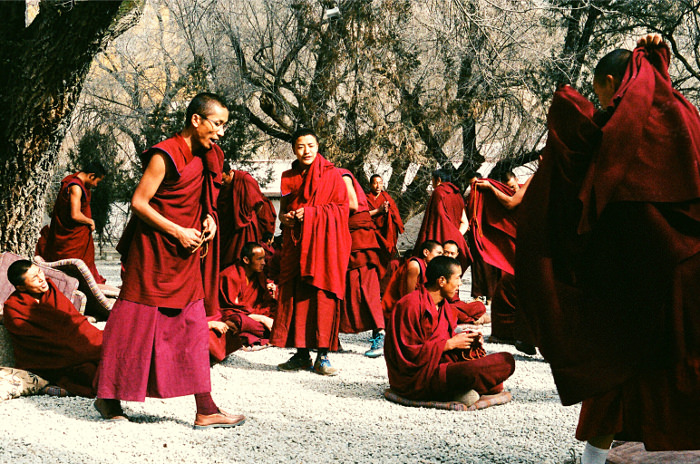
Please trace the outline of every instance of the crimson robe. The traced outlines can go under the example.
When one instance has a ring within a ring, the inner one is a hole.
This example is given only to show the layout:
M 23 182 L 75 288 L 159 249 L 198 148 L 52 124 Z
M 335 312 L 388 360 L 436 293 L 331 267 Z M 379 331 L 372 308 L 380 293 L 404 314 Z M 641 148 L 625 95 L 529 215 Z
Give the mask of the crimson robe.
M 376 235 L 376 227 L 369 214 L 369 208 L 367 198 L 355 177 L 347 169 L 339 169 L 342 176 L 347 176 L 352 180 L 358 203 L 358 209 L 351 213 L 349 219 L 349 226 L 352 244 L 351 253 L 346 276 L 346 294 L 341 306 L 340 333 L 358 333 L 368 330 L 380 330 L 384 328 L 384 324 L 381 303 L 379 277 L 381 273 L 380 250 Z
M 319 348 L 337 349 L 340 314 L 340 303 L 345 294 L 345 277 L 351 250 L 351 240 L 348 222 L 349 210 L 346 186 L 335 166 L 319 154 L 311 165 L 305 169 L 298 161 L 292 162 L 292 168 L 282 174 L 281 188 L 282 196 L 286 198 L 286 212 L 304 207 L 304 221 L 283 229 L 283 241 L 280 259 L 279 287 L 280 291 L 279 308 L 270 340 L 273 345 L 282 347 Z
M 471 256 L 465 240 L 459 229 L 462 215 L 465 211 L 464 200 L 458 188 L 450 182 L 443 182 L 435 188 L 427 205 L 421 228 L 416 241 L 416 248 L 426 240 L 434 240 L 441 244 L 449 240 L 455 241 L 459 249 L 459 254 L 457 258 L 464 273 L 471 262 Z
M 398 235 L 404 232 L 404 226 L 396 204 L 389 194 L 385 191 L 381 191 L 377 196 L 370 192 L 366 194 L 369 210 L 373 210 L 382 206 L 385 202 L 389 201 L 389 211 L 373 216 L 372 219 L 376 227 L 377 240 L 390 259 L 393 258 L 397 252 L 396 244 L 398 239 Z
M 51 262 L 66 259 L 81 259 L 87 266 L 98 284 L 104 284 L 107 280 L 99 274 L 95 264 L 95 252 L 92 232 L 89 225 L 75 222 L 71 217 L 70 186 L 77 185 L 82 191 L 80 210 L 85 217 L 92 218 L 90 205 L 91 193 L 78 176 L 78 172 L 64 178 L 61 182 L 61 187 L 54 206 L 50 225 L 42 228 L 40 238 L 37 244 L 35 254 L 42 257 L 46 261 Z
M 598 435 L 615 434 L 621 439 L 643 441 L 648 450 L 677 449 L 700 449 L 700 280 L 700 120 L 697 109 L 672 88 L 668 74 L 669 50 L 665 45 L 654 49 L 636 48 L 611 108 L 597 114 L 590 102 L 567 85 L 556 92 L 548 115 L 549 133 L 541 164 L 520 207 L 516 265 L 516 284 L 521 306 L 528 316 L 541 352 L 550 364 L 563 405 L 584 401 L 576 437 L 584 441 Z
M 507 353 L 492 354 L 473 361 L 454 361 L 459 358 L 458 350 L 444 351 L 447 340 L 454 336 L 454 330 L 457 324 L 454 310 L 446 299 L 436 306 L 427 290 L 423 286 L 400 299 L 387 323 L 384 351 L 390 385 L 393 390 L 400 395 L 411 399 L 438 400 L 455 391 L 465 392 L 474 387 L 479 394 L 502 392 L 502 382 L 512 374 L 514 367 L 513 357 Z M 466 372 L 462 377 L 471 377 L 471 384 L 455 385 L 450 382 L 449 370 L 453 367 Z
M 263 195 L 263 202 L 257 214 L 261 235 L 262 236 L 263 232 L 267 232 L 274 236 L 276 229 L 276 224 L 277 212 L 271 200 Z
M 209 365 L 206 310 L 218 312 L 218 284 L 209 283 L 214 279 L 218 282 L 218 239 L 193 253 L 183 248 L 176 239 L 153 228 L 134 214 L 127 226 L 117 248 L 121 254 L 123 266 L 122 289 L 105 328 L 102 360 L 100 367 L 98 397 L 143 402 L 146 396 L 166 398 L 210 391 Z M 216 204 L 223 166 L 223 151 L 215 144 L 203 154 L 193 154 L 182 137 L 178 134 L 143 153 L 142 158 L 145 167 L 154 153 L 162 152 L 175 169 L 176 178 L 163 180 L 149 204 L 162 215 L 182 227 L 200 229 L 207 213 L 216 220 Z M 213 292 L 216 296 L 215 301 L 210 300 Z
M 265 199 L 256 180 L 246 171 L 234 170 L 232 183 L 223 188 L 218 198 L 218 210 L 220 221 L 220 245 L 221 249 L 220 260 L 220 268 L 224 269 L 239 260 L 242 247 L 248 242 L 262 242 L 262 232 L 256 210 L 265 204 Z
M 102 331 L 92 325 L 57 288 L 53 281 L 47 279 L 49 288 L 37 302 L 33 296 L 27 293 L 16 291 L 4 302 L 3 322 L 11 337 L 14 353 L 16 367 L 30 371 L 42 377 L 74 394 L 87 397 L 95 397 L 93 382 L 100 358 L 103 336 Z
M 390 316 L 397 302 L 403 297 L 425 284 L 425 277 L 426 263 L 422 258 L 412 257 L 401 265 L 393 274 L 382 297 L 382 309 L 385 321 L 386 322 Z M 408 266 L 411 261 L 415 261 L 419 265 L 420 269 L 417 285 L 413 288 L 408 288 L 407 285 Z
M 486 313 L 486 307 L 481 301 L 477 300 L 469 302 L 461 301 L 457 292 L 456 291 L 454 298 L 448 300 L 455 313 L 458 324 L 471 324 L 478 320 L 482 316 Z

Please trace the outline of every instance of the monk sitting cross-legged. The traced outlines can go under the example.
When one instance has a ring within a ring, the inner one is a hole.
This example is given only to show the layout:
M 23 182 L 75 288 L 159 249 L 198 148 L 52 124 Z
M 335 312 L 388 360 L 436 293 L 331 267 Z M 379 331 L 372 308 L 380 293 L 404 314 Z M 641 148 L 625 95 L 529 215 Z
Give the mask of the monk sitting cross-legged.
M 44 272 L 29 260 L 19 260 L 10 265 L 7 272 L 8 279 L 17 289 L 7 300 L 4 305 L 3 322 L 9 333 L 13 344 L 16 367 L 35 373 L 73 394 L 86 397 L 94 397 L 96 392 L 92 385 L 100 358 L 103 337 L 102 331 L 92 325 L 57 288 L 53 282 L 45 278 Z
M 387 322 L 385 352 L 390 387 L 398 394 L 407 398 L 417 400 L 458 401 L 471 406 L 483 395 L 497 394 L 503 391 L 503 382 L 514 373 L 515 363 L 512 355 L 504 352 L 486 355 L 482 345 L 483 337 L 479 332 L 455 332 L 457 321 L 448 299 L 453 297 L 460 284 L 461 268 L 458 261 L 453 258 L 438 256 L 429 263 L 426 270 L 426 285 L 400 299 Z

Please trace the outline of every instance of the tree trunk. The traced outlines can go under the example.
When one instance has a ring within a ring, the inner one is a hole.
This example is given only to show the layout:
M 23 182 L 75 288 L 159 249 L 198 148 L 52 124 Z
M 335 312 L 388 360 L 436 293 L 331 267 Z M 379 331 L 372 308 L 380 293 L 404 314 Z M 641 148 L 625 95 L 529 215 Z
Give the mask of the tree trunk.
M 0 107 L 5 108 L 0 117 L 0 201 L 0 235 L 1 251 L 10 251 L 27 256 L 32 255 L 44 213 L 46 192 L 56 164 L 58 151 L 93 58 L 111 40 L 136 23 L 144 6 L 142 1 L 60 2 L 41 2 L 39 14 L 29 26 L 25 26 L 24 14 L 25 2 L 1 2 L 0 9 L 6 22 L 0 30 L 0 59 L 5 70 L 0 75 Z

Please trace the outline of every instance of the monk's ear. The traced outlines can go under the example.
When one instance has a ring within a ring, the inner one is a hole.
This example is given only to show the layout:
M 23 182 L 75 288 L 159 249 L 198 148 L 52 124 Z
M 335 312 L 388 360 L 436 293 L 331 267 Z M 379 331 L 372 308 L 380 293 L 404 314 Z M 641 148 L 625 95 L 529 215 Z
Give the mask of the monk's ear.
M 443 276 L 439 276 L 438 281 L 437 280 L 439 287 L 442 287 L 447 284 L 448 280 Z
M 250 259 L 248 257 L 244 257 L 243 256 L 242 261 L 245 265 L 249 265 L 250 263 Z

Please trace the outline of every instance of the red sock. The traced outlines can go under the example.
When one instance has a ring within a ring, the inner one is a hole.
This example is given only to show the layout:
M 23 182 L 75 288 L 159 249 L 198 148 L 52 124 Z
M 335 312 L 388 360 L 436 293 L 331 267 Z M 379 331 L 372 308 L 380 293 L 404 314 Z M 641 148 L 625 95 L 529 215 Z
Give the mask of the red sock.
M 207 392 L 208 393 L 204 393 L 194 394 L 195 398 L 197 411 L 197 414 L 208 415 L 215 414 L 219 412 L 218 408 L 211 397 L 211 393 Z

